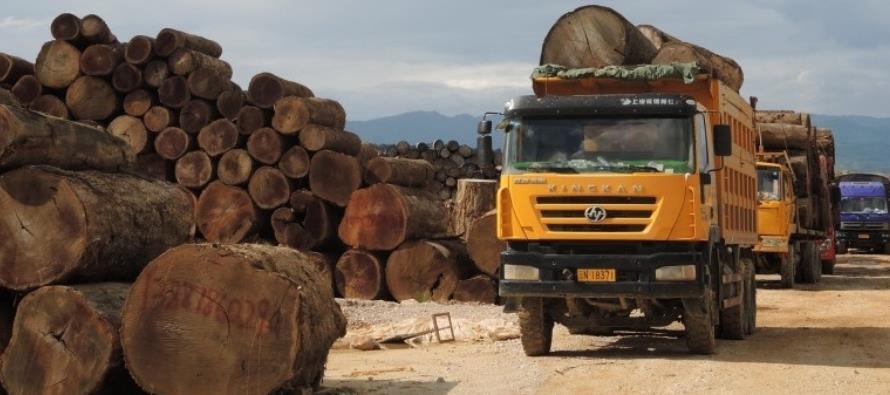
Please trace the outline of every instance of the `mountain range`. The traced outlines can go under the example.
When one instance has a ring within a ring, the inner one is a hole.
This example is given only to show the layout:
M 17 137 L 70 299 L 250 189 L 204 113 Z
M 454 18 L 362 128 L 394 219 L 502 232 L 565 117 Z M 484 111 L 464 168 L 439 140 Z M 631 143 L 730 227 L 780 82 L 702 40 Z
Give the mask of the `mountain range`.
M 873 172 L 890 175 L 890 118 L 880 118 L 861 116 L 837 115 L 813 115 L 813 121 L 817 126 L 831 128 L 834 133 L 836 145 L 836 170 L 843 173 L 854 172 Z M 346 128 L 356 133 L 365 141 L 377 144 L 393 144 L 402 140 L 414 143 L 422 141 L 430 142 L 436 139 L 453 140 L 475 146 L 477 124 L 481 117 L 467 114 L 449 116 L 433 111 L 416 111 L 364 121 L 349 121 Z M 496 130 L 492 134 L 494 138 L 494 147 L 500 147 L 503 140 L 502 134 Z

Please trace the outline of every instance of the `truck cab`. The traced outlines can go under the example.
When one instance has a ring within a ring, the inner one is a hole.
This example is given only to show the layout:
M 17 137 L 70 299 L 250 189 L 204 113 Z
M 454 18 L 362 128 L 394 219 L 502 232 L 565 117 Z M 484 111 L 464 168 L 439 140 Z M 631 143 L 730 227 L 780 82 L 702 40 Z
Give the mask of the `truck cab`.
M 792 240 L 792 235 L 797 232 L 798 222 L 795 217 L 797 212 L 793 185 L 792 184 L 793 174 L 788 167 L 780 164 L 767 162 L 757 162 L 758 182 L 758 214 L 757 218 L 758 240 L 754 250 L 758 257 L 757 265 L 760 272 L 771 272 L 780 274 L 783 287 L 788 288 L 792 287 L 795 281 L 797 264 L 799 259 L 799 249 Z
M 885 183 L 878 181 L 841 181 L 839 185 L 840 195 L 839 203 L 840 229 L 837 233 L 838 253 L 846 253 L 848 248 L 866 249 L 884 253 L 890 253 L 890 214 L 888 214 L 887 193 Z

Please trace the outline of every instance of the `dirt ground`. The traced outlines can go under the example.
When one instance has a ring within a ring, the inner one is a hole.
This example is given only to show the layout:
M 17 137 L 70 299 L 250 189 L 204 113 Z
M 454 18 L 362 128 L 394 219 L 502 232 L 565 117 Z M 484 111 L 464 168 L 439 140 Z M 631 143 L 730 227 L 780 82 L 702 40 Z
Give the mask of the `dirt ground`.
M 758 332 L 744 341 L 719 341 L 717 355 L 696 356 L 687 354 L 679 325 L 650 333 L 603 337 L 569 335 L 563 326 L 556 325 L 552 355 L 530 359 L 523 354 L 518 340 L 464 342 L 426 345 L 422 347 L 367 351 L 344 348 L 332 350 L 324 383 L 331 393 L 360 394 L 514 394 L 644 393 L 677 394 L 700 393 L 841 393 L 864 394 L 890 393 L 890 256 L 856 254 L 839 257 L 835 275 L 825 275 L 819 285 L 798 285 L 794 290 L 778 289 L 778 276 L 758 276 Z M 461 306 L 447 306 L 452 312 Z

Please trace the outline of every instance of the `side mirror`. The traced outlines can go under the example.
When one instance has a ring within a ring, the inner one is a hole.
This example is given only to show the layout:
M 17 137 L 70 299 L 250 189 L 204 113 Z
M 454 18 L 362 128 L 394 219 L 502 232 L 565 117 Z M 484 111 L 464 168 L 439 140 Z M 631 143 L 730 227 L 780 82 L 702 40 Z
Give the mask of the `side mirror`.
M 729 125 L 721 124 L 713 126 L 713 145 L 714 155 L 722 157 L 729 156 L 732 154 L 732 142 L 731 129 Z
M 482 135 L 489 135 L 492 131 L 492 121 L 490 120 L 483 120 L 478 123 L 477 130 L 477 134 Z

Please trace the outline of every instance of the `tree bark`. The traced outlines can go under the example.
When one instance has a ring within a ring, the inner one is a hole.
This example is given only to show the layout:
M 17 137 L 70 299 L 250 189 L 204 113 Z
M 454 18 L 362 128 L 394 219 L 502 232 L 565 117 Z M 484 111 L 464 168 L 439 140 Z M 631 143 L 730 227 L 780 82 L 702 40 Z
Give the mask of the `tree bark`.
M 660 50 L 666 43 L 675 42 L 683 41 L 651 25 L 639 25 L 638 28 L 643 35 L 652 43 L 656 50 Z
M 70 114 L 67 105 L 60 99 L 56 95 L 46 94 L 39 97 L 32 102 L 30 106 L 31 110 L 55 117 L 67 120 L 70 119 Z
M 65 41 L 55 40 L 44 44 L 39 53 L 35 63 L 35 74 L 40 81 L 45 87 L 55 89 L 62 89 L 67 87 L 73 83 L 80 75 L 80 62 L 81 52 L 75 47 Z
M 172 73 L 176 75 L 185 76 L 201 68 L 208 69 L 213 73 L 227 80 L 232 78 L 232 68 L 228 63 L 220 59 L 209 56 L 203 53 L 183 48 L 179 48 L 170 55 L 168 59 L 168 64 Z
M 114 171 L 125 165 L 133 163 L 134 154 L 126 143 L 100 130 L 72 122 L 45 116 L 14 107 L 0 105 L 0 169 L 9 169 L 31 164 L 44 164 L 73 170 L 90 169 Z
M 740 90 L 744 80 L 743 70 L 733 59 L 721 56 L 701 47 L 685 42 L 670 42 L 663 45 L 656 55 L 652 60 L 652 64 L 669 64 L 675 62 L 696 62 L 698 66 L 711 73 L 717 78 L 736 91 Z
M 367 184 L 387 183 L 410 187 L 424 187 L 432 178 L 435 172 L 434 168 L 430 163 L 423 160 L 415 159 L 409 159 L 378 157 L 367 162 L 364 179 Z
M 11 91 L 4 87 L 0 86 L 0 104 L 5 105 L 11 106 L 19 108 L 25 108 L 19 101 L 16 97 Z
M 308 152 L 314 152 L 322 150 L 330 150 L 354 156 L 360 154 L 362 141 L 355 133 L 329 127 L 313 124 L 309 124 L 300 129 L 299 138 L 300 143 Z
M 467 247 L 470 258 L 478 269 L 482 272 L 494 278 L 498 278 L 500 263 L 500 253 L 506 249 L 506 242 L 497 239 L 497 220 L 495 210 L 487 213 L 473 222 L 467 231 L 466 235 Z
M 115 113 L 119 108 L 119 100 L 117 94 L 106 81 L 96 77 L 84 76 L 74 81 L 68 88 L 65 98 L 65 102 L 69 109 L 74 119 L 99 121 L 107 119 Z
M 755 123 L 776 123 L 796 125 L 808 128 L 812 126 L 810 114 L 806 113 L 785 110 L 771 111 L 763 111 L 759 110 L 755 112 Z
M 269 125 L 271 117 L 267 111 L 255 106 L 246 105 L 241 108 L 238 113 L 236 121 L 241 135 L 249 135 L 256 130 Z
M 468 231 L 477 219 L 494 209 L 498 183 L 494 180 L 474 179 L 462 179 L 457 181 L 457 189 L 453 213 L 451 217 L 451 225 L 450 230 L 452 234 L 463 236 L 466 241 Z
M 301 147 L 296 144 L 283 153 L 278 163 L 278 168 L 288 177 L 292 179 L 300 179 L 304 177 L 309 173 L 310 165 L 310 159 L 308 153 Z
M 201 129 L 198 135 L 198 145 L 208 154 L 212 157 L 216 157 L 231 149 L 235 148 L 239 141 L 239 133 L 236 125 L 230 121 L 225 119 L 217 119 Z
M 602 6 L 592 5 L 578 8 L 561 16 L 551 28 L 543 42 L 539 64 L 556 64 L 571 68 L 603 67 L 613 65 L 633 65 L 650 63 L 656 53 L 656 49 L 637 28 L 621 15 L 612 9 Z
M 757 123 L 761 138 L 761 142 L 766 150 L 782 150 L 786 149 L 807 150 L 813 144 L 811 129 L 806 127 L 791 124 L 777 123 Z
M 11 394 L 90 394 L 102 391 L 125 393 L 141 392 L 129 376 L 124 366 L 119 336 L 121 309 L 130 286 L 124 283 L 100 283 L 86 285 L 45 287 L 29 294 L 21 300 L 15 324 L 15 334 L 0 361 L 0 378 Z
M 268 165 L 274 165 L 278 162 L 282 155 L 284 146 L 284 142 L 282 136 L 275 130 L 271 128 L 262 128 L 253 132 L 249 137 L 247 141 L 247 150 L 252 158 L 256 159 L 259 162 Z
M 268 210 L 272 210 L 288 203 L 291 193 L 291 182 L 281 171 L 274 167 L 268 166 L 263 166 L 256 170 L 251 177 L 248 184 L 248 190 L 251 197 L 259 208 Z
M 327 150 L 323 150 L 316 153 L 311 160 L 309 170 L 309 179 L 310 189 L 315 195 L 340 207 L 346 206 L 351 194 L 361 186 L 362 178 L 362 172 L 358 161 L 355 157 Z
M 138 89 L 132 91 L 125 96 L 123 100 L 123 109 L 126 114 L 136 117 L 143 117 L 146 113 L 155 103 L 156 99 L 154 93 L 144 89 Z
M 231 82 L 228 78 L 212 69 L 202 67 L 195 70 L 189 74 L 187 79 L 190 91 L 192 95 L 206 99 L 215 101 L 219 97 L 221 93 L 230 88 Z
M 200 188 L 206 185 L 213 177 L 213 172 L 214 168 L 210 158 L 204 151 L 191 151 L 182 156 L 176 161 L 175 168 L 175 179 L 179 184 L 189 188 Z
M 100 17 L 94 14 L 88 14 L 81 19 L 81 34 L 88 43 L 99 44 L 108 44 L 117 43 L 117 38 L 113 35 L 105 21 Z
M 124 52 L 124 58 L 126 62 L 139 66 L 144 65 L 153 59 L 155 55 L 153 49 L 155 42 L 154 38 L 142 35 L 137 35 L 130 39 L 130 41 L 126 44 Z
M 128 115 L 122 115 L 115 118 L 108 126 L 106 130 L 110 134 L 126 141 L 134 153 L 138 154 L 144 151 L 148 145 L 148 133 L 141 119 Z
M 155 153 L 144 153 L 137 156 L 136 163 L 134 166 L 135 173 L 142 175 L 149 178 L 165 182 L 172 179 L 172 168 L 175 163 L 167 160 Z
M 222 155 L 217 166 L 217 176 L 219 180 L 228 185 L 243 185 L 248 182 L 253 172 L 253 160 L 245 149 L 232 149 Z
M 80 58 L 80 69 L 83 74 L 91 76 L 107 76 L 112 74 L 117 66 L 122 62 L 121 47 L 107 44 L 93 44 L 86 48 L 83 52 Z
M 146 84 L 147 85 L 154 88 L 160 88 L 165 80 L 170 76 L 169 66 L 165 60 L 153 60 L 146 63 L 143 73 L 143 79 Z
M 158 91 L 159 100 L 163 105 L 174 108 L 180 108 L 186 104 L 191 98 L 186 78 L 181 76 L 172 76 L 163 80 Z
M 387 294 L 384 265 L 387 257 L 384 253 L 351 249 L 342 255 L 336 263 L 334 274 L 335 286 L 340 296 L 349 299 L 373 300 L 381 299 Z
M 203 190 L 198 200 L 196 212 L 198 229 L 208 242 L 229 244 L 241 242 L 254 231 L 259 223 L 257 210 L 249 194 L 243 189 L 233 186 L 226 185 L 219 181 L 214 181 Z
M 136 281 L 125 303 L 122 317 L 121 340 L 127 365 L 138 384 L 149 393 L 177 394 L 270 393 L 276 390 L 286 393 L 317 390 L 322 379 L 329 349 L 337 338 L 345 335 L 346 321 L 334 299 L 328 284 L 314 265 L 315 257 L 287 248 L 256 245 L 185 245 L 171 250 L 155 260 Z M 157 347 L 162 340 L 166 347 Z
M 380 152 L 376 147 L 369 143 L 362 143 L 359 153 L 357 157 L 359 161 L 363 168 L 366 168 L 369 162 L 373 159 L 382 156 Z
M 17 99 L 20 105 L 24 106 L 28 106 L 43 94 L 43 88 L 39 80 L 33 75 L 24 75 L 12 86 L 11 91 Z
M 184 48 L 199 52 L 210 56 L 216 58 L 220 57 L 222 53 L 222 47 L 216 42 L 203 37 L 168 28 L 165 28 L 160 31 L 156 38 L 154 48 L 155 52 L 158 56 L 165 57 L 171 56 L 177 49 Z
M 241 89 L 241 88 L 234 84 L 229 84 L 228 89 L 220 93 L 216 100 L 217 109 L 222 116 L 223 117 L 232 121 L 236 121 L 241 110 L 245 103 L 246 95 Z
M 0 272 L 0 286 L 20 291 L 63 281 L 105 281 L 132 280 L 147 262 L 168 248 L 188 241 L 193 235 L 194 200 L 186 191 L 170 184 L 122 174 L 101 173 L 92 171 L 70 172 L 47 167 L 26 167 L 0 175 L 0 202 L 4 208 L 0 218 L 0 233 L 5 241 L 0 250 L 4 268 Z
M 261 73 L 252 77 L 248 89 L 248 96 L 253 104 L 258 107 L 267 109 L 272 108 L 278 100 L 286 96 L 309 97 L 314 97 L 313 92 L 307 87 L 299 83 L 287 80 L 270 73 Z
M 312 97 L 306 97 L 288 96 L 276 101 L 274 105 L 274 115 L 271 122 L 273 128 L 285 134 L 294 134 L 311 124 L 325 126 L 340 130 L 344 128 L 346 116 L 344 109 L 337 101 Z
M 143 121 L 147 129 L 153 132 L 160 132 L 167 128 L 176 124 L 174 121 L 176 117 L 172 110 L 166 107 L 155 105 L 148 110 L 143 117 Z
M 440 303 L 444 303 L 448 301 L 455 290 L 460 277 L 461 252 L 455 243 L 441 243 L 425 240 L 407 241 L 393 251 L 387 260 L 385 271 L 385 278 L 389 292 L 395 300 L 400 301 L 414 299 L 420 302 L 434 301 Z
M 143 80 L 142 70 L 138 67 L 129 63 L 120 63 L 115 69 L 112 78 L 112 84 L 115 90 L 122 93 L 127 93 L 142 86 Z
M 179 126 L 188 133 L 197 134 L 214 119 L 217 115 L 215 107 L 212 103 L 202 99 L 192 99 L 185 104 L 181 109 L 179 113 Z
M 75 42 L 82 39 L 81 30 L 81 19 L 73 14 L 68 13 L 64 13 L 57 16 L 51 23 L 51 33 L 53 37 L 58 40 L 70 41 Z
M 454 300 L 462 302 L 473 302 L 483 304 L 495 304 L 497 300 L 497 284 L 491 277 L 484 275 L 479 275 L 468 279 L 459 281 L 453 295 Z
M 190 135 L 180 128 L 174 127 L 168 127 L 158 134 L 154 141 L 155 152 L 163 158 L 167 160 L 174 161 L 186 154 L 193 146 L 194 141 Z
M 427 191 L 386 184 L 377 184 L 368 188 L 359 190 L 352 194 L 339 229 L 339 235 L 342 241 L 351 247 L 372 250 L 393 250 L 406 240 L 440 237 L 446 234 L 446 212 L 439 200 Z

